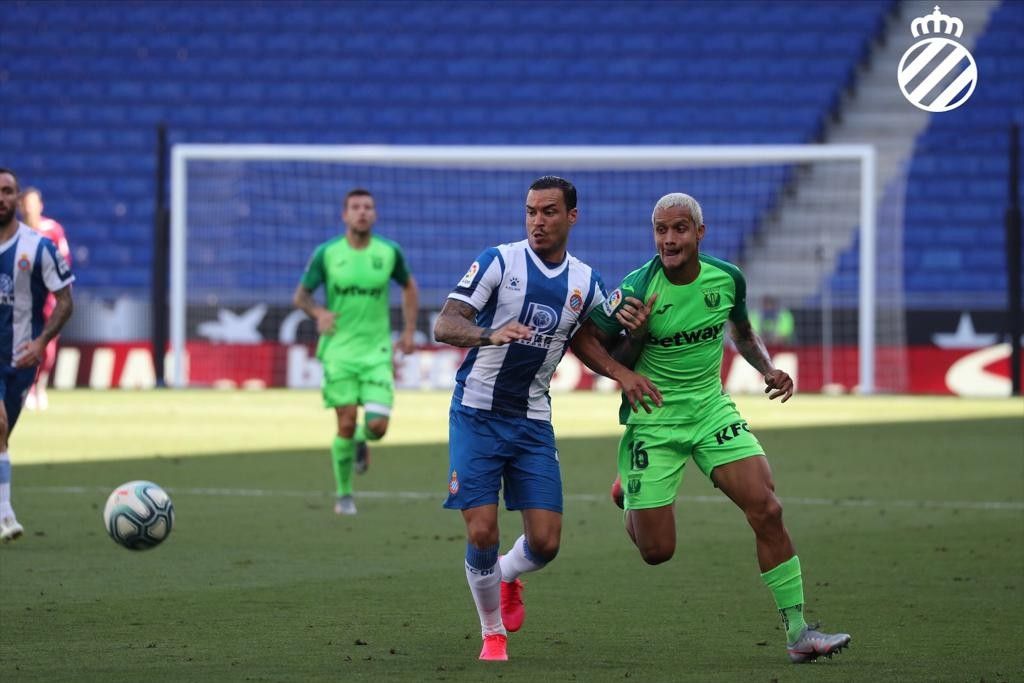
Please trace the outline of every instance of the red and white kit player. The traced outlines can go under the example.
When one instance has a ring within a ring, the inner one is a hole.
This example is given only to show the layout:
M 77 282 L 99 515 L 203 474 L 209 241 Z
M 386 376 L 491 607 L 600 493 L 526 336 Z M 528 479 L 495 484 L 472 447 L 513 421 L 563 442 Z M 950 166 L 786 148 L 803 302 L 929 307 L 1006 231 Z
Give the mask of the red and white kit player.
M 62 225 L 53 219 L 43 216 L 44 205 L 41 191 L 34 187 L 27 187 L 22 193 L 19 203 L 19 207 L 23 222 L 36 231 L 50 239 L 56 246 L 59 252 L 70 266 L 72 259 L 68 242 Z M 48 406 L 48 399 L 46 389 L 49 379 L 55 365 L 59 337 L 55 337 L 47 344 L 45 357 L 39 368 L 36 380 L 26 398 L 25 407 L 30 410 L 45 410 Z M 52 293 L 47 296 L 43 310 L 44 318 L 48 320 L 56 304 L 56 299 Z

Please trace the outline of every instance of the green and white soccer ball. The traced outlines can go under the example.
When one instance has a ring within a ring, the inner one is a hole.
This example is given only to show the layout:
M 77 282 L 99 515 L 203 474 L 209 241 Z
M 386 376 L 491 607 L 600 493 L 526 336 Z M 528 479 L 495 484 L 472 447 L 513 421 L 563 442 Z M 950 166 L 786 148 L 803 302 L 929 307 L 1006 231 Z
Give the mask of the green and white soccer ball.
M 164 541 L 169 535 L 173 527 L 174 519 L 174 510 L 172 502 L 167 493 L 158 485 L 148 481 L 129 481 L 117 487 L 110 495 L 105 505 L 103 517 L 107 532 L 117 543 L 132 550 L 143 550 L 155 547 Z

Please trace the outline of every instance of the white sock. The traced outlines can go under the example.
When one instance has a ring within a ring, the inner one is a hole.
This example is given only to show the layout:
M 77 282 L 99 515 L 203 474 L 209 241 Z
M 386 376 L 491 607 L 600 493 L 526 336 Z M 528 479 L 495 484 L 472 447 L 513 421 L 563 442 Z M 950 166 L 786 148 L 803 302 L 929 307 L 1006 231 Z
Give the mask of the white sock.
M 497 559 L 497 545 L 491 551 L 480 551 L 470 546 L 467 550 L 467 556 L 465 564 L 466 577 L 477 609 L 481 624 L 481 632 L 483 636 L 495 634 L 508 635 L 501 620 L 500 605 L 500 586 L 501 574 Z M 491 566 L 486 566 L 489 560 Z
M 0 453 L 0 517 L 10 516 L 14 514 L 10 503 L 11 464 L 8 450 Z
M 499 562 L 500 566 L 501 580 L 508 582 L 514 582 L 521 574 L 538 570 L 544 567 L 547 563 L 537 561 L 529 550 L 525 535 L 521 535 L 506 554 L 502 555 Z

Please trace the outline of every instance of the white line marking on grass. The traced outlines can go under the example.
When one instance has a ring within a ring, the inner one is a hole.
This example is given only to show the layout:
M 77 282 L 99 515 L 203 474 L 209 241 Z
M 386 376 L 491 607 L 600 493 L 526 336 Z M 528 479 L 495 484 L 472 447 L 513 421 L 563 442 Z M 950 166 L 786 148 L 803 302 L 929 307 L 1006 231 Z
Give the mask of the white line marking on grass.
M 887 500 L 863 498 L 831 499 L 826 498 L 784 497 L 782 503 L 795 505 L 873 508 L 893 507 L 898 508 L 992 510 L 1024 510 L 1024 501 L 943 501 Z M 168 493 L 188 495 L 241 497 L 270 497 L 313 498 L 332 496 L 328 492 L 266 489 L 217 488 L 167 488 Z M 364 499 L 403 500 L 443 500 L 445 495 L 433 492 L 409 491 L 356 491 L 353 496 Z M 108 493 L 111 488 L 74 486 L 62 487 L 27 487 L 19 487 L 18 491 L 40 493 L 69 494 Z M 680 496 L 679 501 L 686 503 L 729 503 L 729 499 L 724 496 Z M 603 494 L 565 494 L 566 500 L 586 502 L 601 502 L 610 498 Z

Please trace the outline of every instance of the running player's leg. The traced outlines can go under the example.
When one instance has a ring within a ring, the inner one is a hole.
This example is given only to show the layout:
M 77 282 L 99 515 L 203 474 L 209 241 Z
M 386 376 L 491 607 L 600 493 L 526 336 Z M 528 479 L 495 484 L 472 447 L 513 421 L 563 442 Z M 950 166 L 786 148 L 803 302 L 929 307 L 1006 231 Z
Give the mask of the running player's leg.
M 336 486 L 336 494 L 335 513 L 348 515 L 357 513 L 352 495 L 352 480 L 353 462 L 356 449 L 354 437 L 358 412 L 359 382 L 355 373 L 343 367 L 325 365 L 322 388 L 324 405 L 334 410 L 336 417 L 336 431 L 331 448 L 331 457 Z
M 523 522 L 523 532 L 501 558 L 502 580 L 502 619 L 508 631 L 517 631 L 524 622 L 523 583 L 519 578 L 522 574 L 537 571 L 548 565 L 557 555 L 560 547 L 563 501 L 562 483 L 553 429 L 548 422 L 523 418 L 508 418 L 515 429 L 515 454 L 505 472 L 505 501 L 508 509 L 521 511 Z
M 625 522 L 626 530 L 647 564 L 656 565 L 669 560 L 674 554 L 676 546 L 676 533 L 674 503 L 688 457 L 689 434 L 683 428 L 667 425 L 627 425 L 619 446 L 618 469 L 624 492 Z
M 19 369 L 5 368 L 0 376 L 0 444 L 0 541 L 7 542 L 17 539 L 23 534 L 23 527 L 17 520 L 11 502 L 11 486 L 12 476 L 9 449 L 9 439 L 22 410 L 22 398 L 35 378 L 35 368 Z
M 787 632 L 790 659 L 795 662 L 810 661 L 821 655 L 830 656 L 847 645 L 851 638 L 846 634 L 824 634 L 808 628 L 804 616 L 804 599 L 801 566 L 791 538 L 783 522 L 782 505 L 775 493 L 775 487 L 770 467 L 759 443 L 730 400 L 726 398 L 719 410 L 710 415 L 705 425 L 715 424 L 709 431 L 709 435 L 698 443 L 694 458 L 698 465 L 712 480 L 743 512 L 755 535 L 757 557 L 763 581 L 772 593 Z
M 467 541 L 464 570 L 478 614 L 484 644 L 480 659 L 507 659 L 506 642 L 507 633 L 502 623 L 500 607 L 500 590 L 501 568 L 498 562 L 499 535 L 497 505 L 505 459 L 503 451 L 507 450 L 510 436 L 502 427 L 500 422 L 474 410 L 465 408 L 450 410 L 448 497 L 443 507 L 461 510 L 465 524 Z
M 365 473 L 369 466 L 370 455 L 368 443 L 381 439 L 387 431 L 394 400 L 394 385 L 392 364 L 386 363 L 366 371 L 360 375 L 360 401 L 364 409 L 364 421 L 356 427 L 354 439 L 356 443 L 355 470 L 359 475 Z

